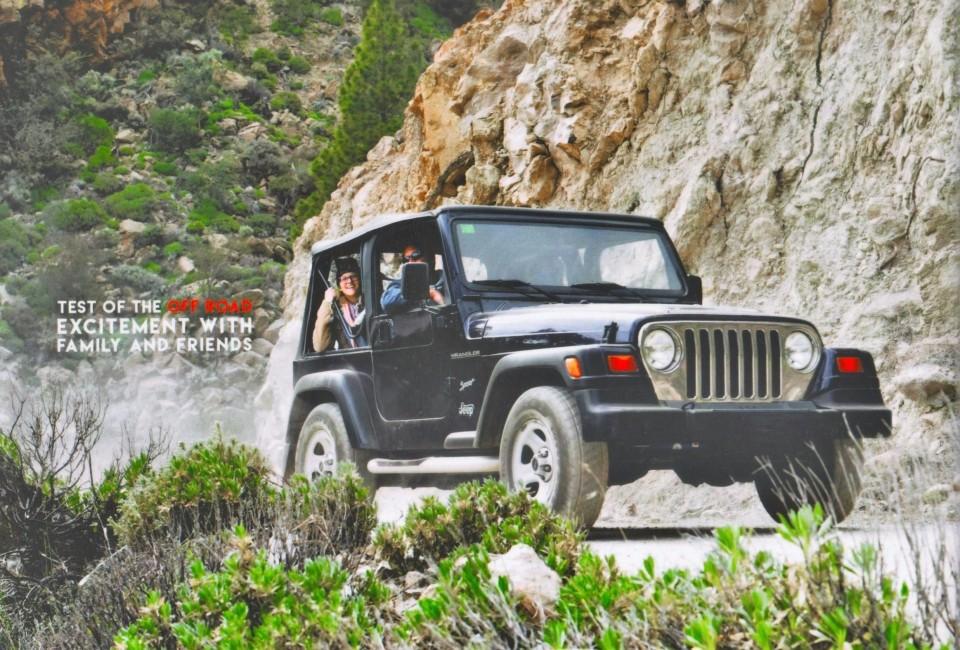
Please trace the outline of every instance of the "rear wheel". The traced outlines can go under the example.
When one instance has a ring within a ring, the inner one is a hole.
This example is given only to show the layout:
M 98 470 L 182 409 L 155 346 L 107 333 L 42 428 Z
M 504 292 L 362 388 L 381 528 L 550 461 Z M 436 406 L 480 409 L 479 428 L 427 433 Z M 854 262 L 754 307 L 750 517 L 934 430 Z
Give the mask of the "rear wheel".
M 366 468 L 367 454 L 352 447 L 340 408 L 336 403 L 325 403 L 317 406 L 312 410 L 302 425 L 295 455 L 294 472 L 303 474 L 312 481 L 324 476 L 331 476 L 335 474 L 340 463 L 349 462 L 356 466 L 358 474 L 371 489 L 376 487 L 373 475 Z
M 545 386 L 528 389 L 517 399 L 506 418 L 500 448 L 500 479 L 513 491 L 523 490 L 558 513 L 569 517 L 586 527 L 591 526 L 599 516 L 608 482 L 609 462 L 607 444 L 602 442 L 587 442 L 583 440 L 579 410 L 571 394 L 563 388 Z
M 765 509 L 775 520 L 805 505 L 821 504 L 825 513 L 838 524 L 853 512 L 861 488 L 862 452 L 856 442 L 849 440 L 834 440 L 824 442 L 798 452 L 765 459 L 754 480 L 758 495 Z

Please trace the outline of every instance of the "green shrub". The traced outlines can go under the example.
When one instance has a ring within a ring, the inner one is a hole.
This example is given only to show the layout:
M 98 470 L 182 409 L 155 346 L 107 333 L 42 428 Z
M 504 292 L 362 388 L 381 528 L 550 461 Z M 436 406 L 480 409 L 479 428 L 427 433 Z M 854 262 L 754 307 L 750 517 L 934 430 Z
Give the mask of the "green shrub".
M 215 79 L 215 67 L 220 58 L 220 53 L 216 50 L 210 50 L 194 56 L 183 57 L 182 62 L 177 72 L 174 89 L 178 97 L 198 107 L 209 101 L 218 99 L 222 91 Z
M 284 547 L 297 546 L 303 539 L 273 527 L 274 539 L 288 540 L 281 546 L 238 526 L 231 541 L 232 550 L 220 569 L 212 572 L 209 561 L 194 561 L 189 579 L 175 592 L 167 587 L 149 595 L 138 619 L 115 637 L 120 647 L 199 647 L 216 642 L 245 647 L 262 642 L 270 646 L 455 647 L 618 648 L 622 647 L 763 648 L 850 647 L 924 648 L 934 646 L 932 625 L 918 626 L 907 613 L 909 591 L 881 573 L 878 551 L 867 544 L 848 552 L 829 532 L 818 509 L 804 508 L 779 526 L 780 536 L 800 549 L 804 561 L 797 565 L 783 564 L 764 551 L 752 554 L 745 549 L 743 529 L 722 527 L 714 532 L 716 548 L 696 571 L 670 569 L 658 573 L 651 557 L 635 575 L 623 574 L 612 560 L 578 548 L 573 565 L 561 571 L 560 599 L 545 609 L 511 591 L 509 576 L 492 579 L 489 546 L 507 548 L 517 540 L 496 530 L 487 497 L 504 498 L 475 484 L 460 495 L 479 497 L 478 515 L 468 514 L 469 503 L 444 512 L 433 502 L 398 528 L 401 536 L 424 541 L 441 554 L 419 579 L 422 592 L 410 606 L 405 558 L 398 564 L 378 564 L 379 575 L 346 568 L 353 555 L 340 549 L 341 562 L 302 553 L 294 559 L 284 556 Z M 562 525 L 543 548 L 567 545 L 570 536 Z M 451 529 L 463 522 L 473 531 L 458 534 Z M 288 523 L 313 521 L 301 513 Z M 540 558 L 551 559 L 541 547 Z
M 200 138 L 200 113 L 193 109 L 178 110 L 158 108 L 151 112 L 148 121 L 150 143 L 164 152 L 178 154 L 193 146 Z
M 34 211 L 43 211 L 47 206 L 61 195 L 60 189 L 54 186 L 42 186 L 40 187 L 35 187 L 31 189 L 31 204 Z
M 116 162 L 112 149 L 109 145 L 100 145 L 88 160 L 86 170 L 90 172 L 95 172 L 109 166 L 113 166 Z
M 344 25 L 344 20 L 342 12 L 338 7 L 329 7 L 322 10 L 318 15 L 318 19 L 323 22 L 336 27 L 340 27 Z
M 289 163 L 282 149 L 273 141 L 258 139 L 246 145 L 240 153 L 240 160 L 244 173 L 244 177 L 253 184 L 259 184 L 260 181 L 276 174 L 282 173 Z
M 489 552 L 503 553 L 516 543 L 525 543 L 546 557 L 546 562 L 563 576 L 573 571 L 583 538 L 573 525 L 523 493 L 509 494 L 503 483 L 489 480 L 483 483 L 469 483 L 458 486 L 446 505 L 430 497 L 420 505 L 410 509 L 402 526 L 384 526 L 377 530 L 373 545 L 377 555 L 396 571 L 423 570 L 431 563 L 451 555 L 458 549 L 480 544 Z
M 162 277 L 146 269 L 140 267 L 129 265 L 120 265 L 110 269 L 110 275 L 114 283 L 119 285 L 128 286 L 140 292 L 144 292 L 157 293 L 166 287 L 167 281 Z
M 45 260 L 50 260 L 55 258 L 59 256 L 62 251 L 62 247 L 58 245 L 52 245 L 47 247 L 40 252 L 40 259 Z
M 296 200 L 309 191 L 310 178 L 305 175 L 301 176 L 294 172 L 290 172 L 275 176 L 269 178 L 269 191 L 277 200 L 280 211 L 284 213 L 295 204 Z
M 429 6 L 423 2 L 417 2 L 413 9 L 413 14 L 410 18 L 410 24 L 415 33 L 422 39 L 428 42 L 439 40 L 443 40 L 449 37 L 451 33 L 450 24 Z
M 165 256 L 170 257 L 177 257 L 181 255 L 184 251 L 184 247 L 182 243 L 177 241 L 172 242 L 163 247 L 163 252 Z
M 298 115 L 302 113 L 303 107 L 299 96 L 295 93 L 287 91 L 283 91 L 274 95 L 270 101 L 270 106 L 271 110 L 278 112 L 283 110 L 287 110 Z
M 80 232 L 87 231 L 98 225 L 102 224 L 107 216 L 100 204 L 93 200 L 84 198 L 63 200 L 52 204 L 45 209 L 45 217 L 49 224 L 59 230 L 70 232 Z
M 293 36 L 299 36 L 303 34 L 306 27 L 316 19 L 323 4 L 316 0 L 271 0 L 271 8 L 276 20 L 271 25 L 271 29 L 276 32 Z
M 3 346 L 15 352 L 21 352 L 24 348 L 24 342 L 16 333 L 10 325 L 4 320 L 0 319 L 0 342 L 2 342 Z
M 114 131 L 107 120 L 92 114 L 88 114 L 76 118 L 68 131 L 68 149 L 72 149 L 73 154 L 79 156 L 89 156 L 101 147 L 113 148 L 115 135 Z
M 167 466 L 140 481 L 123 507 L 116 527 L 123 542 L 136 546 L 170 534 L 175 539 L 183 539 L 228 528 L 242 519 L 243 514 L 259 506 L 258 502 L 270 497 L 269 469 L 258 451 L 233 441 L 226 441 L 219 435 L 213 439 L 196 445 L 188 449 L 181 445 L 179 453 L 173 456 Z
M 0 201 L 0 220 L 8 219 L 12 215 L 12 209 L 4 202 Z
M 229 210 L 237 198 L 231 188 L 241 183 L 244 175 L 241 157 L 230 152 L 225 154 L 219 160 L 199 164 L 197 172 L 187 172 L 180 176 L 179 183 L 181 188 L 193 194 L 194 203 L 198 206 L 205 200 L 212 202 L 216 209 L 223 211 Z
M 270 72 L 279 72 L 283 67 L 283 63 L 276 53 L 267 48 L 260 47 L 255 49 L 252 55 L 252 60 L 254 64 L 260 63 Z
M 151 219 L 153 211 L 161 204 L 156 192 L 148 185 L 142 182 L 129 185 L 104 199 L 104 204 L 110 215 L 118 219 L 131 219 L 143 222 Z
M 16 269 L 24 262 L 31 247 L 39 237 L 33 235 L 17 221 L 8 218 L 0 221 L 0 276 L 5 275 Z
M 167 161 L 156 161 L 153 166 L 153 171 L 158 174 L 166 176 L 177 176 L 179 169 L 175 163 Z
M 296 56 L 292 56 L 287 63 L 287 65 L 294 74 L 305 74 L 310 71 L 311 67 L 312 67 L 309 61 L 303 57 L 298 55 Z
M 101 172 L 95 176 L 92 184 L 95 190 L 102 195 L 108 195 L 121 190 L 123 186 L 123 182 L 116 174 L 107 172 Z
M 243 4 L 239 5 L 233 4 L 226 5 L 218 4 L 214 10 L 214 22 L 218 25 L 220 34 L 228 45 L 240 45 L 246 42 L 250 35 L 261 31 L 255 8 L 250 5 Z
M 156 224 L 150 224 L 140 233 L 136 237 L 137 245 L 142 247 L 149 246 L 162 246 L 167 238 L 163 227 Z M 159 266 L 155 269 L 144 265 L 145 268 L 155 273 L 161 272 Z
M 233 216 L 229 215 L 218 209 L 217 205 L 211 199 L 203 199 L 189 214 L 187 226 L 187 231 L 192 234 L 200 234 L 209 229 L 221 233 L 234 233 L 239 230 L 240 224 Z
M 245 220 L 245 224 L 250 226 L 257 235 L 264 236 L 270 236 L 275 232 L 277 225 L 277 219 L 275 215 L 268 213 L 257 213 L 252 215 Z
M 301 570 L 289 570 L 268 561 L 266 551 L 251 552 L 252 541 L 243 528 L 235 530 L 234 550 L 224 561 L 222 571 L 208 571 L 201 562 L 193 562 L 190 585 L 179 591 L 176 604 L 166 601 L 156 591 L 148 596 L 144 615 L 134 624 L 117 634 L 116 643 L 123 647 L 146 647 L 146 643 L 157 643 L 159 647 L 198 647 L 215 644 L 219 647 L 348 647 L 367 646 L 378 634 L 376 607 L 388 599 L 390 590 L 369 574 L 361 585 L 346 591 L 350 575 L 334 560 L 322 557 L 308 560 Z
M 138 74 L 136 81 L 138 85 L 143 86 L 155 80 L 158 75 L 156 70 L 152 67 L 147 67 Z

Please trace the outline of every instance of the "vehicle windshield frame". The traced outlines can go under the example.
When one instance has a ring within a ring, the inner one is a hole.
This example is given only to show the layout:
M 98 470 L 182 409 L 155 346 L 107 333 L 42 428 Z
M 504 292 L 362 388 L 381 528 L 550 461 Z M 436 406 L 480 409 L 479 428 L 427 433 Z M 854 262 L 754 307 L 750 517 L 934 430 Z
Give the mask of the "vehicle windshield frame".
M 551 293 L 573 298 L 598 297 L 605 299 L 615 298 L 619 301 L 643 299 L 675 301 L 684 299 L 689 293 L 686 270 L 669 235 L 663 229 L 644 222 L 607 218 L 580 218 L 540 216 L 532 217 L 521 215 L 476 213 L 452 216 L 447 223 L 450 242 L 451 261 L 456 267 L 458 278 L 463 287 L 474 293 L 485 294 L 516 293 L 515 289 L 486 285 L 481 282 L 469 282 L 464 266 L 458 225 L 464 223 L 488 223 L 576 227 L 595 229 L 633 230 L 650 234 L 658 238 L 665 264 L 674 271 L 679 282 L 679 289 L 660 289 L 627 287 L 619 294 L 608 290 L 579 288 L 568 285 L 529 284 L 547 289 Z M 503 278 L 528 281 L 527 278 Z

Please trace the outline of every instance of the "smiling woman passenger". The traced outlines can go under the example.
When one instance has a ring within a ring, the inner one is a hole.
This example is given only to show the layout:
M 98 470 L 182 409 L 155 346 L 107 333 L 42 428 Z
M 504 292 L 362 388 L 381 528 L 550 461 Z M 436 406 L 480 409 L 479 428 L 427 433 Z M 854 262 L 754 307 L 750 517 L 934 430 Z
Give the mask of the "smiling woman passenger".
M 326 289 L 323 300 L 318 310 L 316 323 L 313 334 L 313 344 L 315 352 L 321 352 L 330 349 L 336 341 L 340 350 L 368 345 L 359 332 L 364 314 L 361 289 L 359 262 L 349 256 L 336 260 L 336 286 Z M 345 334 L 339 321 L 335 320 L 333 310 L 334 301 L 339 307 L 344 325 L 350 329 L 350 335 Z M 336 329 L 336 339 L 334 335 L 332 329 Z

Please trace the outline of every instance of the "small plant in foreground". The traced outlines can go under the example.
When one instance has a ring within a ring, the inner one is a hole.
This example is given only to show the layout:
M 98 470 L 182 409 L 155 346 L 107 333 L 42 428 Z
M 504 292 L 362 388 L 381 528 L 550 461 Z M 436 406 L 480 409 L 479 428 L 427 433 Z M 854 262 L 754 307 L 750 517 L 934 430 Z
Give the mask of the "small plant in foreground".
M 116 636 L 116 645 L 120 648 L 168 647 L 339 647 L 367 645 L 380 636 L 381 626 L 376 615 L 378 606 L 388 598 L 390 591 L 369 574 L 348 589 L 349 575 L 336 561 L 323 557 L 307 560 L 302 569 L 287 570 L 269 562 L 265 551 L 256 549 L 243 527 L 237 527 L 233 541 L 234 550 L 224 561 L 222 571 L 211 572 L 199 561 L 192 563 L 190 583 L 179 590 L 176 604 L 169 602 L 155 592 L 148 595 L 141 618 Z
M 261 455 L 255 450 L 233 441 L 227 441 L 219 436 L 188 449 L 181 446 L 180 453 L 172 457 L 168 465 L 154 474 L 145 476 L 135 487 L 124 505 L 116 527 L 122 542 L 135 546 L 169 535 L 176 539 L 185 539 L 208 532 L 215 532 L 236 523 L 246 513 L 255 511 L 259 503 L 269 497 L 273 490 L 268 480 L 269 470 Z
M 116 515 L 130 485 L 147 470 L 161 450 L 161 444 L 152 440 L 145 451 L 131 455 L 125 463 L 117 460 L 99 477 L 94 476 L 91 460 L 102 430 L 105 406 L 97 401 L 51 389 L 44 392 L 33 403 L 23 399 L 14 403 L 15 420 L 8 431 L 0 433 L 0 524 L 0 610 L 12 617 L 17 625 L 28 625 L 59 610 L 65 593 L 71 592 L 89 564 L 112 552 L 117 543 L 108 521 Z
M 410 509 L 402 526 L 384 526 L 377 530 L 373 544 L 375 552 L 397 572 L 420 570 L 460 549 L 479 544 L 492 553 L 504 553 L 516 543 L 525 543 L 546 557 L 547 564 L 562 575 L 571 573 L 580 552 L 583 537 L 572 524 L 523 493 L 510 494 L 504 485 L 496 481 L 470 483 L 459 486 L 450 497 L 448 505 L 429 497 L 420 505 Z

